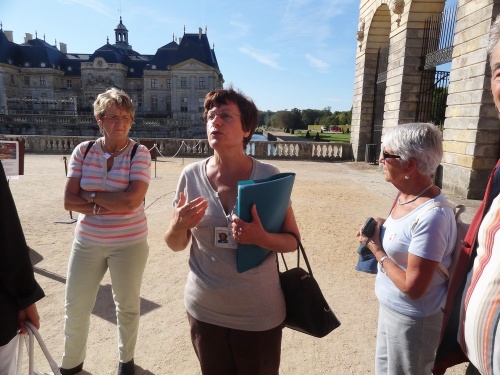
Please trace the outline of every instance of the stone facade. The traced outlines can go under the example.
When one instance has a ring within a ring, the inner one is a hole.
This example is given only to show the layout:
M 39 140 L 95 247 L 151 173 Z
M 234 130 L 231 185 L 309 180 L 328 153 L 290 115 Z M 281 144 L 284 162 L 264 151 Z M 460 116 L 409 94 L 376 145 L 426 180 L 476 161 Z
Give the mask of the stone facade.
M 470 199 L 481 199 L 485 189 L 488 175 L 500 156 L 500 124 L 490 91 L 490 72 L 486 51 L 489 27 L 500 10 L 500 0 L 458 0 L 449 81 L 446 114 L 443 128 L 444 154 L 442 165 L 442 186 L 454 193 Z M 420 86 L 422 78 L 422 51 L 425 21 L 434 14 L 442 12 L 445 6 L 445 0 L 362 0 L 360 4 L 360 24 L 357 36 L 357 49 L 351 133 L 355 160 L 364 159 L 366 144 L 377 143 L 380 150 L 380 139 L 373 139 L 373 114 L 377 53 L 379 47 L 389 43 L 389 53 L 382 128 L 382 136 L 386 129 L 397 125 L 416 121 Z
M 65 43 L 60 43 L 60 49 L 26 33 L 25 44 L 13 43 L 13 32 L 0 30 L 0 115 L 88 115 L 93 113 L 92 105 L 97 95 L 111 86 L 123 88 L 132 98 L 136 106 L 136 116 L 147 118 L 151 117 L 169 119 L 176 121 L 189 121 L 203 125 L 202 116 L 204 98 L 207 92 L 223 87 L 223 77 L 219 69 L 214 49 L 210 47 L 206 33 L 200 28 L 198 33 L 184 35 L 159 48 L 155 55 L 145 55 L 134 51 L 129 43 L 128 31 L 121 19 L 115 30 L 115 44 L 107 43 L 92 53 L 84 54 L 68 53 Z

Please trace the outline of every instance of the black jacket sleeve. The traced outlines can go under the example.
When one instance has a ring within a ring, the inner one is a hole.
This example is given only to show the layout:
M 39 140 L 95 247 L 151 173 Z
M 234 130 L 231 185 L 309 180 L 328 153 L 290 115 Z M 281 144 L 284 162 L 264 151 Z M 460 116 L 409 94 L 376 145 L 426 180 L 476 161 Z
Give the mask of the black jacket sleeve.
M 17 211 L 6 177 L 2 163 L 0 161 L 0 346 L 7 344 L 17 333 L 18 319 L 18 312 L 44 297 L 44 292 L 34 278 L 34 273 L 29 254 L 29 248 L 26 242 Z

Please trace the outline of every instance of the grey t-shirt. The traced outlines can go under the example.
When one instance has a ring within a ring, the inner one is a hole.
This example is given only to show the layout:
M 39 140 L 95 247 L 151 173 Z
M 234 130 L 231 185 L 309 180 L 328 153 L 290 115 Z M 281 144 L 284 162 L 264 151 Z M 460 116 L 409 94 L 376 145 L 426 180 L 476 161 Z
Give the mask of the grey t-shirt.
M 188 313 L 198 320 L 212 324 L 235 329 L 253 331 L 262 331 L 276 327 L 284 321 L 286 313 L 285 305 L 277 271 L 275 255 L 271 253 L 259 266 L 239 274 L 236 267 L 236 249 L 215 247 L 215 227 L 227 227 L 229 223 L 216 191 L 212 188 L 206 174 L 207 159 L 186 166 L 180 175 L 175 199 L 173 203 L 175 208 L 179 198 L 179 192 L 183 192 L 188 202 L 200 196 L 209 201 L 205 215 L 197 227 L 193 228 L 189 262 L 190 270 L 185 288 L 184 302 Z M 280 172 L 271 164 L 263 163 L 253 159 L 253 168 L 249 179 L 262 179 Z

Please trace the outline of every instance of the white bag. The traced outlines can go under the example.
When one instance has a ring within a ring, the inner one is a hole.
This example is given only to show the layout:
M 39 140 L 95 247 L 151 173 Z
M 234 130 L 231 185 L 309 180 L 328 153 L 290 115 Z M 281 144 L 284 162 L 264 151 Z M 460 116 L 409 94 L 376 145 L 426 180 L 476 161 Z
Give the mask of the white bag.
M 16 375 L 22 375 L 23 359 L 23 341 L 26 345 L 29 362 L 29 375 L 61 375 L 59 367 L 50 354 L 42 338 L 35 326 L 31 322 L 27 321 L 25 323 L 28 333 L 20 335 L 18 347 L 17 370 Z M 37 371 L 34 364 L 34 355 L 35 357 L 34 348 L 34 339 L 35 337 L 47 360 L 53 372 L 46 373 Z

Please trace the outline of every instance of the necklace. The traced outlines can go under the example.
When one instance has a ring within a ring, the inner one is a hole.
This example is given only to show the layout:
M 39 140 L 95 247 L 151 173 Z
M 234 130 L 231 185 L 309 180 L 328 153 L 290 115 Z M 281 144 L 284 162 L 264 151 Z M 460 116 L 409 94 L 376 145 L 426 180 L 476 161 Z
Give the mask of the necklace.
M 398 196 L 398 204 L 401 205 L 405 205 L 413 202 L 420 197 L 435 184 L 432 183 L 428 186 L 417 195 L 413 198 L 405 202 L 401 202 L 400 198 Z
M 106 147 L 104 141 L 101 142 L 102 148 L 103 148 L 105 152 L 103 155 L 103 156 L 106 160 L 108 159 L 115 154 L 117 154 L 123 151 L 129 144 L 129 140 L 127 138 L 127 141 L 124 147 L 116 151 L 112 152 Z

